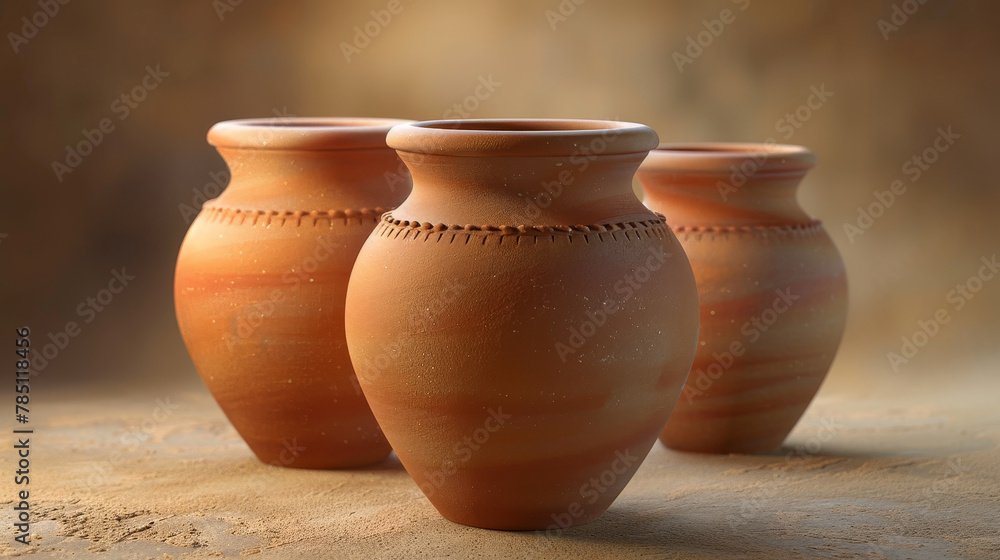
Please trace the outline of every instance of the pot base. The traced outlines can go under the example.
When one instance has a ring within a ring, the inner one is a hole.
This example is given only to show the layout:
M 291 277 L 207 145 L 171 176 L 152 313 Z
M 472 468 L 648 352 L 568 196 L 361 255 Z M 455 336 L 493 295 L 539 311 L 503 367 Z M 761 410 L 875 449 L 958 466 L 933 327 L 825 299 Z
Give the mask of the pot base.
M 577 518 L 573 517 L 569 509 L 565 509 L 559 513 L 554 514 L 549 510 L 535 510 L 527 511 L 522 509 L 506 511 L 477 512 L 473 514 L 467 511 L 456 511 L 434 507 L 447 520 L 462 525 L 484 529 L 507 531 L 544 531 L 547 536 L 556 536 L 564 529 L 585 525 L 597 520 L 608 508 L 610 504 L 602 508 L 594 508 Z
M 694 438 L 686 435 L 681 436 L 664 433 L 659 439 L 664 445 L 672 450 L 682 452 L 709 454 L 741 454 L 752 455 L 772 453 L 780 447 L 786 437 L 787 433 L 781 435 L 751 440 L 738 437 L 726 438 L 720 441 Z M 676 431 L 683 431 L 683 426 Z
M 677 451 L 718 454 L 767 454 L 778 449 L 803 414 L 812 396 L 816 393 L 823 378 L 822 371 L 801 377 L 814 380 L 803 393 L 785 403 L 774 402 L 771 409 L 752 411 L 748 410 L 742 411 L 710 406 L 711 399 L 694 404 L 686 402 L 683 396 L 659 437 L 660 441 L 669 448 Z M 735 372 L 735 378 L 741 372 Z
M 389 457 L 391 450 L 386 443 L 376 444 L 366 447 L 360 447 L 356 444 L 336 446 L 325 440 L 305 441 L 300 440 L 295 442 L 255 441 L 244 438 L 255 455 L 262 463 L 289 468 L 312 469 L 350 469 L 376 465 L 382 463 Z

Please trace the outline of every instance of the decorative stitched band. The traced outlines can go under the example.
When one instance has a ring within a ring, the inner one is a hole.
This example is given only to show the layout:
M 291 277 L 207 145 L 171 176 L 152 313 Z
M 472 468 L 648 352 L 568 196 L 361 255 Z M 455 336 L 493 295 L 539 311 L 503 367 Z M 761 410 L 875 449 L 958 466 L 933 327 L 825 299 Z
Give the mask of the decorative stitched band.
M 381 207 L 372 208 L 318 211 L 272 211 L 239 209 L 211 206 L 203 206 L 202 213 L 204 220 L 211 223 L 235 224 L 240 225 L 244 224 L 270 226 L 275 224 L 282 226 L 291 223 L 297 226 L 301 226 L 304 220 L 315 226 L 321 220 L 326 220 L 331 224 L 335 221 L 343 221 L 345 225 L 354 220 L 361 222 L 369 221 L 377 223 L 381 215 L 388 211 Z
M 755 225 L 733 226 L 676 226 L 672 228 L 676 235 L 686 239 L 694 235 L 698 238 L 707 234 L 713 236 L 719 235 L 723 236 L 736 235 L 765 236 L 771 234 L 780 236 L 787 235 L 803 235 L 816 233 L 822 231 L 822 222 L 818 220 L 787 225 Z
M 463 236 L 466 244 L 474 236 L 481 237 L 484 245 L 488 237 L 499 238 L 502 245 L 503 236 L 522 237 L 534 237 L 536 244 L 538 238 L 550 237 L 552 241 L 566 236 L 572 244 L 572 236 L 583 236 L 584 242 L 589 243 L 591 239 L 601 242 L 611 239 L 616 241 L 620 239 L 639 239 L 643 236 L 663 238 L 668 229 L 662 214 L 657 214 L 655 219 L 638 221 L 588 225 L 520 225 L 516 226 L 504 225 L 462 225 L 424 222 L 394 219 L 389 211 L 383 215 L 376 229 L 376 236 L 397 238 L 403 233 L 403 239 L 411 238 L 415 240 L 424 235 L 424 242 L 434 237 L 437 241 L 448 240 L 453 243 L 457 236 Z

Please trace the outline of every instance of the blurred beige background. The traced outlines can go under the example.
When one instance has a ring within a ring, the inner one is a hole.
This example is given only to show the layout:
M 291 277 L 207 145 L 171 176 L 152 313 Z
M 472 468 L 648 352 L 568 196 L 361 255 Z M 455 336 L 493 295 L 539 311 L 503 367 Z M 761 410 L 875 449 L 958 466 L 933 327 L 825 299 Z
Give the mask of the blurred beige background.
M 1000 230 L 995 133 L 1000 120 L 1000 34 L 995 32 L 1000 5 L 984 1 L 714 1 L 508 0 L 472 1 L 401 0 L 401 10 L 382 25 L 371 14 L 387 9 L 387 0 L 343 2 L 205 1 L 71 2 L 49 17 L 36 2 L 3 2 L 0 105 L 4 126 L 0 163 L 3 171 L 0 249 L 4 270 L 0 302 L 7 327 L 30 325 L 36 347 L 52 335 L 69 343 L 47 362 L 36 381 L 45 391 L 88 392 L 199 383 L 176 328 L 172 302 L 172 268 L 189 219 L 182 209 L 199 204 L 225 166 L 204 138 L 211 124 L 224 119 L 281 115 L 350 115 L 432 119 L 444 116 L 614 118 L 650 124 L 664 141 L 774 139 L 809 146 L 821 163 L 806 179 L 798 196 L 805 209 L 824 221 L 847 262 L 852 298 L 847 334 L 825 390 L 865 393 L 940 381 L 965 382 L 959 371 L 993 375 L 997 362 L 1000 279 L 986 282 L 960 310 L 949 292 L 972 277 L 997 250 Z M 894 372 L 886 356 L 943 307 L 951 318 L 908 363 Z M 908 187 L 862 234 L 849 238 L 843 224 L 858 224 L 858 207 L 868 208 L 898 178 Z M 69 172 L 52 169 L 104 119 L 115 127 Z M 941 127 L 959 137 L 917 176 L 911 160 L 933 145 Z M 109 302 L 101 291 L 121 269 L 135 279 Z M 81 325 L 76 337 L 60 336 L 69 320 Z M 121 100 L 146 80 L 141 99 Z M 377 31 L 367 44 L 354 29 Z M 100 312 L 86 300 L 104 297 Z

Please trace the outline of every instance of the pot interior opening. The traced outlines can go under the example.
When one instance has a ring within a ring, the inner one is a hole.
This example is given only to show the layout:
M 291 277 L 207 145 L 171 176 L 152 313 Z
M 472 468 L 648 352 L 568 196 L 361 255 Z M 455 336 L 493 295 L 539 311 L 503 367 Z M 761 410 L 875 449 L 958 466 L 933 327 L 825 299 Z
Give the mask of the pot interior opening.
M 702 145 L 696 144 L 687 145 L 683 144 L 662 144 L 656 148 L 656 152 L 667 153 L 683 153 L 715 155 L 791 155 L 808 153 L 808 150 L 800 146 L 792 145 L 757 143 L 706 143 Z
M 413 125 L 421 128 L 434 129 L 493 132 L 555 132 L 579 130 L 583 131 L 592 130 L 606 130 L 612 128 L 611 123 L 604 121 L 560 121 L 556 120 L 520 121 L 515 120 L 505 121 L 470 121 L 457 120 L 453 121 L 439 121 L 427 123 L 421 123 Z
M 303 128 L 343 128 L 366 127 L 389 127 L 398 123 L 387 120 L 367 119 L 352 119 L 342 118 L 330 119 L 292 118 L 272 117 L 274 118 L 252 119 L 234 122 L 235 126 L 249 127 L 288 128 L 292 129 Z

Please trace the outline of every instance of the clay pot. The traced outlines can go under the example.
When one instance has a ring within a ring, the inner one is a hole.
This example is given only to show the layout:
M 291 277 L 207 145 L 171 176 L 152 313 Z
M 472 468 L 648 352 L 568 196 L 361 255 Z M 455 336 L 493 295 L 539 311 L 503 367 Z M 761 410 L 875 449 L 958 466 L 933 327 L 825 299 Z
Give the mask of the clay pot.
M 396 206 L 410 193 L 410 177 L 393 150 L 384 144 L 390 126 L 406 121 L 385 119 L 281 118 L 222 122 L 212 127 L 207 136 L 228 164 L 232 179 L 220 197 L 206 202 L 180 248 L 175 277 L 175 300 L 178 323 L 189 352 L 203 380 L 233 425 L 261 461 L 280 466 L 307 468 L 343 468 L 379 463 L 391 452 L 355 379 L 344 336 L 344 304 L 350 272 L 356 255 L 384 212 Z
M 847 289 L 844 265 L 824 227 L 800 208 L 795 197 L 798 183 L 817 160 L 806 148 L 785 145 L 708 143 L 704 144 L 666 144 L 651 152 L 638 173 L 648 207 L 665 215 L 688 255 L 697 280 L 701 309 L 701 330 L 697 356 L 681 397 L 661 437 L 665 445 L 678 450 L 717 453 L 760 453 L 775 450 L 790 432 L 821 385 L 841 340 L 846 318 Z
M 592 521 L 606 510 L 634 473 L 658 435 L 677 398 L 694 355 L 697 329 L 696 289 L 690 267 L 664 220 L 644 207 L 631 190 L 632 175 L 656 140 L 655 132 L 643 125 L 603 121 L 553 120 L 474 120 L 428 122 L 394 127 L 387 140 L 412 171 L 414 191 L 400 207 L 384 216 L 360 253 L 347 294 L 347 339 L 359 381 L 379 422 L 402 463 L 440 513 L 454 522 L 492 529 L 556 529 Z

